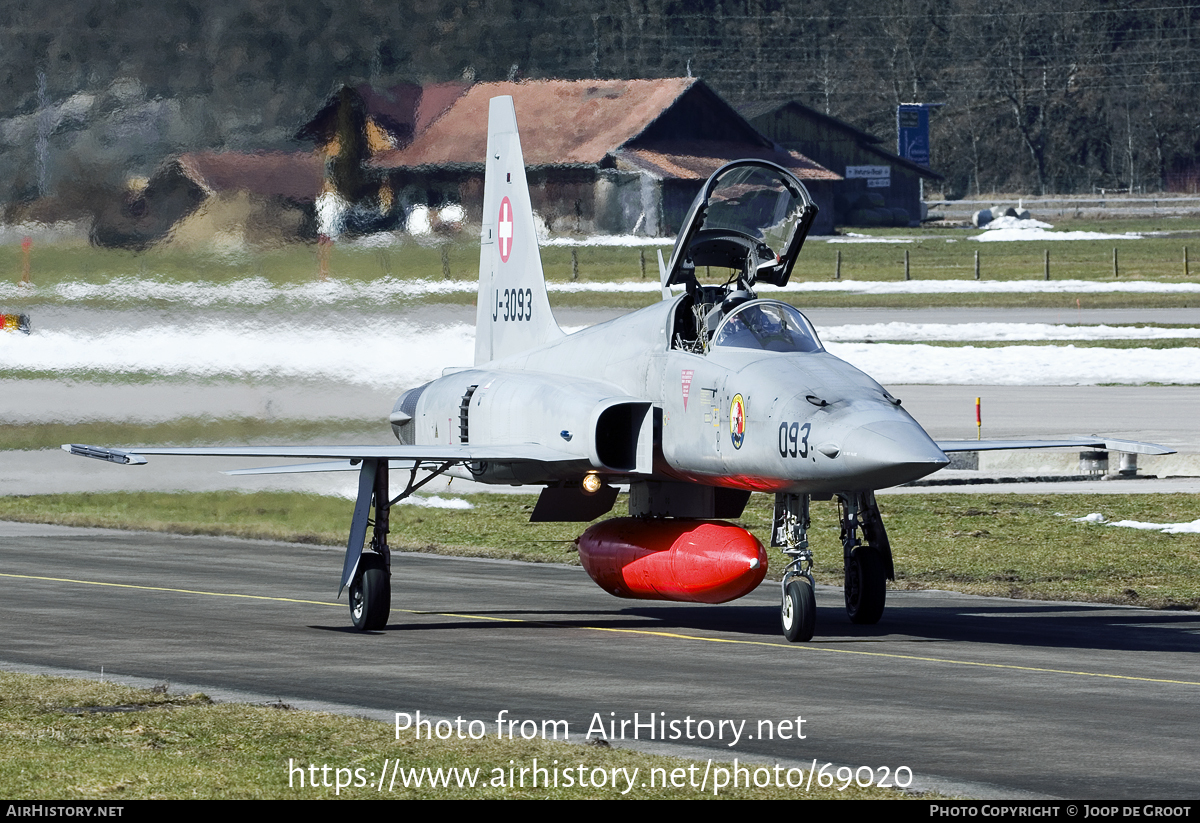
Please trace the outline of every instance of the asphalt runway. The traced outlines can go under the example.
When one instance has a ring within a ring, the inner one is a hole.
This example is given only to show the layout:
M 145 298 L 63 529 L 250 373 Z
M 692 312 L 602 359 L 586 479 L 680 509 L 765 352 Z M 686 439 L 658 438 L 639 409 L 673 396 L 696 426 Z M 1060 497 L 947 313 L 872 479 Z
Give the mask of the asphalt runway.
M 420 711 L 426 716 L 483 720 L 491 734 L 501 710 L 514 720 L 567 720 L 573 740 L 584 734 L 593 718 L 682 720 L 747 721 L 741 741 L 685 739 L 666 748 L 701 759 L 734 757 L 912 769 L 915 785 L 992 798 L 1195 798 L 1195 730 L 1200 727 L 1200 618 L 1195 613 L 974 597 L 940 592 L 891 592 L 883 623 L 874 627 L 853 627 L 845 617 L 839 588 L 818 587 L 818 634 L 813 643 L 790 645 L 779 636 L 778 590 L 769 584 L 734 604 L 711 606 L 618 600 L 596 588 L 579 567 L 397 555 L 391 624 L 383 631 L 359 635 L 350 629 L 345 599 L 333 600 L 341 552 L 312 546 L 2 523 L 0 527 L 0 611 L 5 626 L 0 657 L 8 667 L 80 670 L 246 693 L 291 702 L 317 701 L 371 714 Z M 804 739 L 759 739 L 759 729 L 802 716 Z

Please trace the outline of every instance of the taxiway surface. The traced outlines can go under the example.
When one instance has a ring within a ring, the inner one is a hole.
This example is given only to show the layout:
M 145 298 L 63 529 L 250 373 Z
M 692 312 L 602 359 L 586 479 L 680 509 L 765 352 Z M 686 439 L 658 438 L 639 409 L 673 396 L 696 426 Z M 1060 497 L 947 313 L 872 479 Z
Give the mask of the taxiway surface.
M 333 598 L 341 551 L 290 544 L 1 523 L 0 528 L 0 608 L 5 628 L 0 657 L 6 664 L 95 671 L 250 692 L 290 701 L 317 700 L 371 710 L 484 720 L 493 734 L 499 711 L 516 720 L 567 720 L 573 740 L 582 736 L 597 713 L 601 719 L 747 720 L 742 740 L 680 740 L 721 761 L 754 755 L 803 763 L 909 767 L 917 778 L 970 786 L 983 797 L 1188 798 L 1196 794 L 1195 729 L 1200 728 L 1200 618 L 1189 612 L 1161 612 L 1125 607 L 981 598 L 941 592 L 891 592 L 883 623 L 874 627 L 855 627 L 845 618 L 840 588 L 818 587 L 818 636 L 811 644 L 788 644 L 779 636 L 778 590 L 770 583 L 734 605 L 708 606 L 618 600 L 602 592 L 576 567 L 397 554 L 392 618 L 386 630 L 363 635 L 350 631 L 345 602 Z M 760 738 L 759 721 L 793 720 L 804 717 L 804 740 Z

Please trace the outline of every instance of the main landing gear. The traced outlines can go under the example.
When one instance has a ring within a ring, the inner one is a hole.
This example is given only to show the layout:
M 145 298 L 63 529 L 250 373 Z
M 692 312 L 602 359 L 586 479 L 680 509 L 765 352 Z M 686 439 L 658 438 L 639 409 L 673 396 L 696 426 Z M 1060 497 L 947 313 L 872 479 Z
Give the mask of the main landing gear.
M 851 622 L 858 624 L 874 624 L 882 617 L 886 598 L 886 580 L 895 578 L 890 547 L 873 491 L 838 493 L 845 575 L 844 586 L 846 609 Z M 808 545 L 810 495 L 780 493 L 776 495 L 772 533 L 772 547 L 780 547 L 789 560 L 782 579 L 781 624 L 785 638 L 792 642 L 807 642 L 814 634 L 816 618 L 814 583 L 812 575 L 813 555 Z
M 894 578 L 892 557 L 888 540 L 873 492 L 839 495 L 844 565 L 844 594 L 847 613 L 852 623 L 868 625 L 877 623 L 883 614 L 886 597 L 886 581 Z M 866 544 L 857 536 L 860 528 Z
M 349 600 L 351 621 L 360 632 L 385 628 L 390 613 L 391 595 L 391 555 L 387 542 L 390 508 L 454 465 L 449 461 L 429 470 L 429 474 L 420 481 L 416 481 L 417 472 L 422 468 L 420 464 L 413 464 L 405 490 L 394 499 L 389 499 L 389 466 L 387 460 L 363 460 L 359 475 L 359 487 L 343 569 L 342 588 L 349 584 Z M 364 551 L 364 541 L 368 525 L 373 529 L 369 547 Z M 373 508 L 375 516 L 373 520 L 369 516 Z

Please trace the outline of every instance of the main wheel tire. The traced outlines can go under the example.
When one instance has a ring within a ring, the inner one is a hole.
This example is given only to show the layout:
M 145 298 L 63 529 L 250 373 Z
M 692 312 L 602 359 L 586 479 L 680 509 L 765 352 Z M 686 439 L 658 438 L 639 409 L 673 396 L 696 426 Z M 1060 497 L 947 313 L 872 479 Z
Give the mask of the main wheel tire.
M 390 611 L 390 583 L 389 574 L 383 556 L 373 553 L 364 553 L 360 558 L 358 568 L 349 590 L 350 611 L 353 624 L 357 630 L 375 630 L 386 626 Z
M 883 615 L 886 598 L 886 575 L 883 562 L 877 551 L 867 546 L 858 546 L 852 553 L 845 570 L 844 588 L 847 613 L 852 623 L 868 625 L 877 623 Z
M 814 636 L 816 616 L 815 605 L 815 597 L 811 583 L 803 576 L 789 582 L 785 591 L 782 604 L 781 615 L 783 633 L 788 642 L 807 642 Z

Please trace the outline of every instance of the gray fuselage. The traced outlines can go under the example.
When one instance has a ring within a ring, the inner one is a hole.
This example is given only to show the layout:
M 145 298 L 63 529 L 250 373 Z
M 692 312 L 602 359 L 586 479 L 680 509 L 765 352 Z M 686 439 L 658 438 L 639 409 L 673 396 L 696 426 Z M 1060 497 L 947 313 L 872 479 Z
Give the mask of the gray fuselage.
M 944 467 L 949 460 L 897 400 L 866 374 L 823 350 L 813 334 L 810 351 L 773 351 L 718 343 L 688 351 L 672 339 L 680 323 L 677 313 L 689 310 L 686 294 L 577 332 L 526 352 L 469 369 L 453 370 L 419 390 L 408 431 L 396 430 L 402 441 L 420 445 L 450 445 L 466 442 L 543 445 L 580 456 L 578 462 L 471 467 L 476 480 L 504 483 L 548 483 L 579 478 L 593 470 L 611 480 L 636 478 L 684 481 L 753 491 L 819 494 L 884 488 L 917 479 Z M 783 307 L 778 301 L 757 299 L 744 302 L 736 311 Z M 635 412 L 632 422 L 619 422 L 615 409 L 627 406 Z M 638 407 L 653 411 L 645 426 L 636 415 Z M 652 464 L 636 458 L 639 445 Z M 653 449 L 637 440 L 653 436 Z

